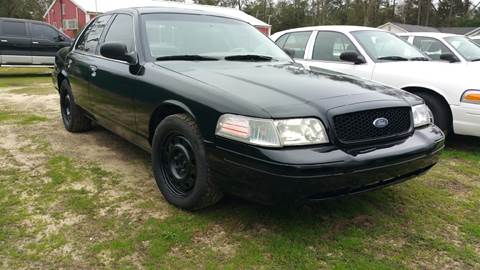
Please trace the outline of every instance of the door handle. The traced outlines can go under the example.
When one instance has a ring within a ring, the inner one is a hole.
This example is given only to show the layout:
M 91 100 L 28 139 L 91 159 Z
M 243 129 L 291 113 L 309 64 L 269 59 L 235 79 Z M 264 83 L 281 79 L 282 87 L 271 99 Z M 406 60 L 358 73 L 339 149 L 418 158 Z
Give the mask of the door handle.
M 32 44 L 37 45 L 39 44 L 39 42 L 33 41 Z
M 1 40 L 0 41 L 2 43 L 8 43 L 8 40 L 3 39 Z
M 96 77 L 96 75 L 97 67 L 93 65 L 91 65 L 89 66 L 92 73 L 91 74 L 92 77 Z

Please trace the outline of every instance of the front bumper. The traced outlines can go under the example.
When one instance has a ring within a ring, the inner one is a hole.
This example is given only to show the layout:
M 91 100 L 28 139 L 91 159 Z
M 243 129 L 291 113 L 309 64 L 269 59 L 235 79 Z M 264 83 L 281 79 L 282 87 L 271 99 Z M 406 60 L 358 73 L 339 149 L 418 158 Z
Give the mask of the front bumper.
M 461 105 L 455 106 L 451 106 L 453 117 L 453 128 L 455 134 L 464 135 L 475 136 L 480 137 L 480 105 L 464 103 L 459 104 Z
M 251 200 L 266 204 L 273 204 L 283 202 L 299 202 L 313 200 L 320 200 L 347 194 L 353 194 L 367 191 L 401 182 L 426 172 L 437 163 L 440 151 L 444 148 L 444 136 L 440 129 L 435 126 L 431 126 L 416 130 L 412 136 L 406 139 L 386 145 L 376 145 L 369 148 L 344 150 L 333 146 L 325 146 L 314 148 L 267 149 L 249 146 L 245 150 L 245 145 L 237 144 L 230 141 L 220 141 L 216 145 L 207 143 L 207 150 L 212 176 L 216 184 L 226 192 Z

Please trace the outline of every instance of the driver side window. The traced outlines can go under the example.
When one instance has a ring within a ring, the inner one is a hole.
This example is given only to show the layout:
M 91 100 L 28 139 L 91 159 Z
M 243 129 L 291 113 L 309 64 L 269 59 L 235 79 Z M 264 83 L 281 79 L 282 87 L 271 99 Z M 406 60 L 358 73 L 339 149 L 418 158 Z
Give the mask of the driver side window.
M 354 44 L 344 35 L 340 33 L 336 32 L 323 31 L 319 31 L 316 38 L 312 57 L 313 60 L 331 61 L 344 62 L 340 59 L 340 55 L 345 52 L 358 52 Z
M 441 60 L 440 57 L 443 54 L 453 54 L 442 42 L 434 38 L 424 37 L 415 37 L 414 40 L 413 45 L 419 49 L 432 59 L 437 61 Z

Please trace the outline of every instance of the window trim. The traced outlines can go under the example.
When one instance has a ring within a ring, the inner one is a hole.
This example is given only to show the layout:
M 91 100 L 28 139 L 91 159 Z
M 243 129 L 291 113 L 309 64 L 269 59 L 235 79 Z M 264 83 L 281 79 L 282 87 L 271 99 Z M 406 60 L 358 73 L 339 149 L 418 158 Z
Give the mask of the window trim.
M 333 30 L 316 30 L 314 34 L 311 38 L 312 38 L 312 42 L 311 49 L 309 52 L 309 57 L 307 60 L 314 62 L 334 63 L 338 64 L 351 65 L 356 65 L 356 66 L 369 64 L 368 60 L 366 59 L 371 59 L 366 57 L 365 57 L 364 53 L 361 49 L 360 51 L 358 44 L 357 44 L 353 41 L 356 41 L 350 37 L 345 33 Z M 342 35 L 348 40 L 351 42 L 359 56 L 362 56 L 366 60 L 365 63 L 359 64 L 355 64 L 347 61 L 339 60 L 341 61 L 329 60 L 325 60 L 313 59 L 313 54 L 315 46 L 317 36 L 319 32 L 325 32 L 336 33 Z

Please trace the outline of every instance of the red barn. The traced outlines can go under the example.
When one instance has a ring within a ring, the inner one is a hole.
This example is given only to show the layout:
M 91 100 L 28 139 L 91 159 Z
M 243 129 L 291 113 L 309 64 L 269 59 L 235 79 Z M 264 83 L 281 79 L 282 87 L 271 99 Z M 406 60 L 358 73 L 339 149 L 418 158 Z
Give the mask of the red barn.
M 121 8 L 141 6 L 175 7 L 209 11 L 234 17 L 245 21 L 253 25 L 263 33 L 268 36 L 270 35 L 271 26 L 237 9 L 223 7 L 191 4 L 186 4 L 175 2 L 151 0 L 63 0 L 54 0 L 44 15 L 44 21 L 56 27 L 72 38 L 93 18 L 98 14 Z
M 71 37 L 75 37 L 76 33 L 82 29 L 82 27 L 98 14 L 96 10 L 95 1 L 93 0 L 54 0 L 47 10 L 44 16 L 44 21 L 52 25 L 61 30 L 66 34 Z

